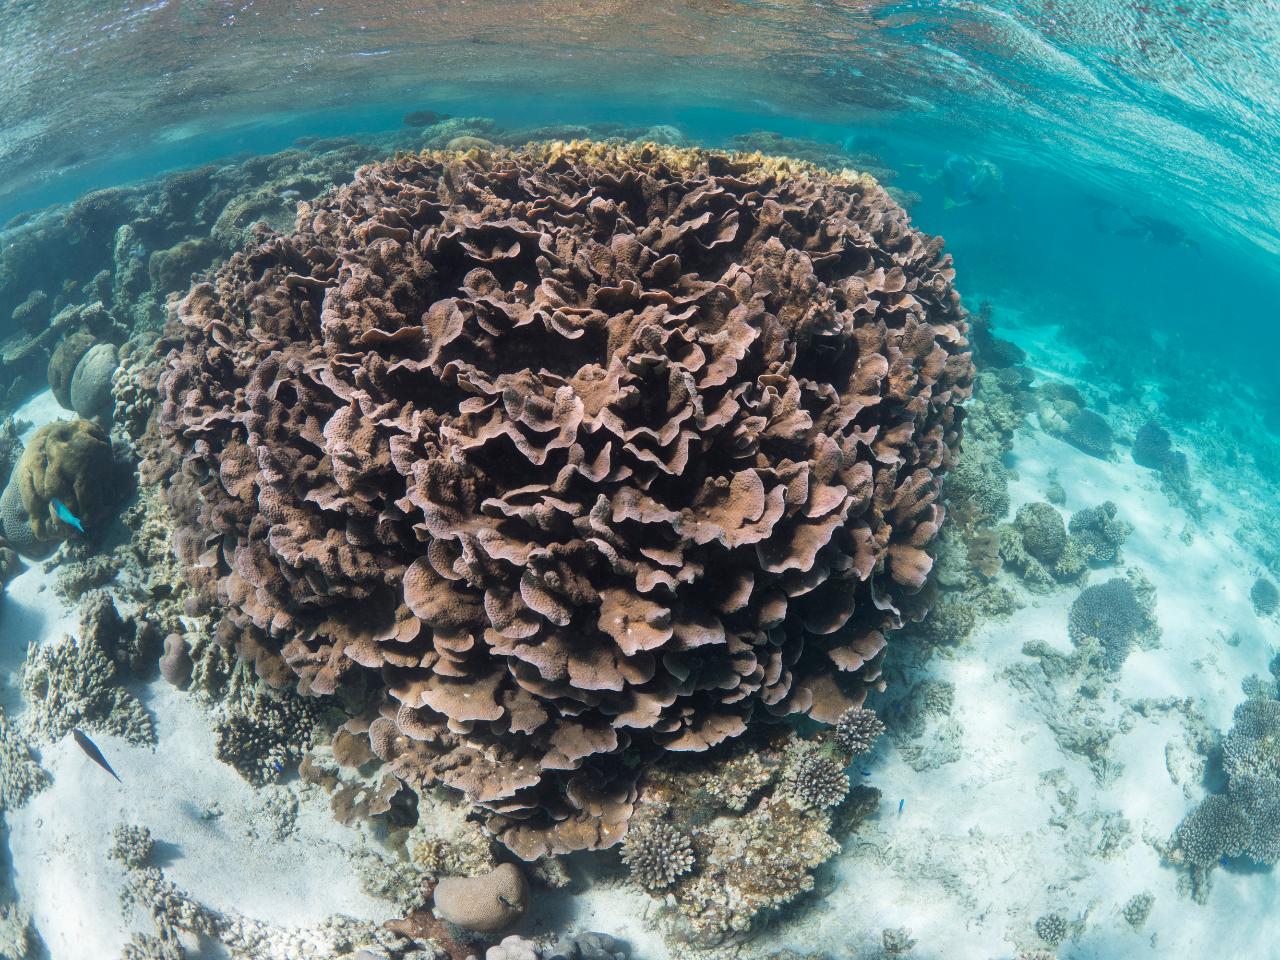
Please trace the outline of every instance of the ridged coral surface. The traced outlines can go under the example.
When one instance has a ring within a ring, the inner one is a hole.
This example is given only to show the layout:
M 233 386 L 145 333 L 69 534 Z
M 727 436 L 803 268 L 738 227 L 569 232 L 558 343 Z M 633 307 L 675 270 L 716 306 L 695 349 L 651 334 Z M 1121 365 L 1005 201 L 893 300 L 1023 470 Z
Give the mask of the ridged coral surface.
M 784 161 L 655 147 L 549 144 L 517 153 L 425 154 L 361 168 L 353 182 L 300 209 L 294 236 L 264 235 L 183 300 L 171 325 L 151 461 L 168 468 L 177 549 L 191 579 L 222 602 L 232 622 L 221 631 L 273 682 L 324 695 L 361 670 L 385 685 L 382 715 L 368 726 L 373 747 L 410 783 L 447 782 L 492 811 L 490 826 L 522 857 L 611 844 L 623 835 L 634 797 L 628 751 L 700 751 L 743 732 L 755 710 L 834 721 L 878 682 L 885 631 L 922 612 L 929 545 L 943 519 L 938 487 L 958 444 L 959 407 L 972 381 L 964 318 L 948 258 L 873 181 Z

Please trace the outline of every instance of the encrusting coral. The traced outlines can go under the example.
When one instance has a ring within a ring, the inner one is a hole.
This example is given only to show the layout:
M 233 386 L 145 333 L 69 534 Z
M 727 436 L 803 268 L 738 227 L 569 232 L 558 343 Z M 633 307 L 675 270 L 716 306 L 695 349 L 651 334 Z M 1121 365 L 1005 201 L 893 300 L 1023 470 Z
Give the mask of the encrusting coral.
M 149 473 L 169 476 L 176 549 L 192 582 L 226 608 L 238 648 L 272 683 L 328 695 L 359 673 L 385 682 L 385 702 L 367 732 L 393 771 L 415 786 L 444 781 L 488 808 L 492 830 L 524 859 L 620 840 L 634 803 L 634 773 L 622 753 L 700 751 L 744 733 L 755 710 L 834 721 L 877 685 L 886 630 L 924 614 L 930 545 L 943 519 L 938 487 L 955 451 L 972 371 L 951 263 L 874 182 L 780 160 L 654 147 L 573 143 L 506 151 L 414 155 L 362 168 L 353 182 L 300 209 L 294 236 L 265 234 L 182 300 L 169 331 Z

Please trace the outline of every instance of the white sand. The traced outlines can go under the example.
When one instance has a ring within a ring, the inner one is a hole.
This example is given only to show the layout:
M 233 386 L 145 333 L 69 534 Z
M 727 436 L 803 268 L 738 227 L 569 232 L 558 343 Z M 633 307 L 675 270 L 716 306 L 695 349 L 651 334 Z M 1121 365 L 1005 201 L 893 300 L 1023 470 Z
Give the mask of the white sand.
M 343 851 L 355 842 L 354 832 L 336 823 L 323 799 L 304 804 L 298 815 L 296 834 L 283 841 L 272 839 L 262 797 L 230 767 L 214 759 L 214 738 L 207 719 L 190 698 L 157 680 L 145 702 L 157 720 L 158 745 L 154 750 L 132 746 L 116 737 L 94 734 L 94 740 L 123 781 L 119 785 L 87 758 L 69 736 L 41 753 L 54 784 L 9 818 L 16 887 L 55 960 L 98 960 L 115 955 L 129 934 L 117 897 L 125 874 L 107 855 L 112 829 L 120 823 L 146 826 L 160 844 L 158 862 L 169 879 L 204 905 L 287 926 L 311 926 L 336 913 L 381 921 L 389 915 L 389 907 L 363 894 Z M 216 803 L 222 815 L 205 820 L 200 813 Z

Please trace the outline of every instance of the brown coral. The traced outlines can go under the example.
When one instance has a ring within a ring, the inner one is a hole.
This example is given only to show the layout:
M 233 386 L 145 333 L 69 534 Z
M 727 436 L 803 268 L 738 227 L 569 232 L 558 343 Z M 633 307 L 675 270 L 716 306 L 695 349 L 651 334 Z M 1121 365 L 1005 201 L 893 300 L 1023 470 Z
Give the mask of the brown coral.
M 103 430 L 89 421 L 79 419 L 70 421 L 58 420 L 41 427 L 33 436 L 15 470 L 14 478 L 33 533 L 38 541 L 63 539 L 75 530 L 57 511 L 54 501 L 61 502 L 88 532 L 107 519 L 108 508 L 118 491 L 114 487 L 115 467 L 110 442 Z
M 375 752 L 409 783 L 447 782 L 490 810 L 490 827 L 523 858 L 617 842 L 633 809 L 633 772 L 620 755 L 644 750 L 701 751 L 744 732 L 755 710 L 834 721 L 878 683 L 886 630 L 924 612 L 919 590 L 932 562 L 926 550 L 941 524 L 940 475 L 952 462 L 971 374 L 965 321 L 940 242 L 921 235 L 877 184 L 786 161 L 659 148 L 574 143 L 487 154 L 425 154 L 363 168 L 353 183 L 300 210 L 294 236 L 267 234 L 186 296 L 171 327 L 151 469 L 170 474 L 176 548 L 189 576 L 230 611 L 222 635 L 278 684 L 290 669 L 304 692 L 332 693 L 352 671 L 378 671 L 386 684 L 381 718 L 368 726 Z

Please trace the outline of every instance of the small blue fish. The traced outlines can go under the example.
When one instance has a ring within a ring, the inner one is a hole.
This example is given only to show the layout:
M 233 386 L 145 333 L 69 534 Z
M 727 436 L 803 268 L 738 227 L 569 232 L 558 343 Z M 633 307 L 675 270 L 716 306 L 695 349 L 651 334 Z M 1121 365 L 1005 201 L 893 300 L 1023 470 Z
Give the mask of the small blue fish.
M 867 769 L 863 769 L 859 771 L 863 777 L 868 777 L 871 775 L 871 771 Z
M 905 798 L 901 798 L 899 802 L 898 809 L 898 814 L 901 815 L 903 811 L 905 802 Z
M 61 500 L 55 498 L 50 501 L 59 520 L 73 527 L 83 535 L 85 531 L 81 522 Z

